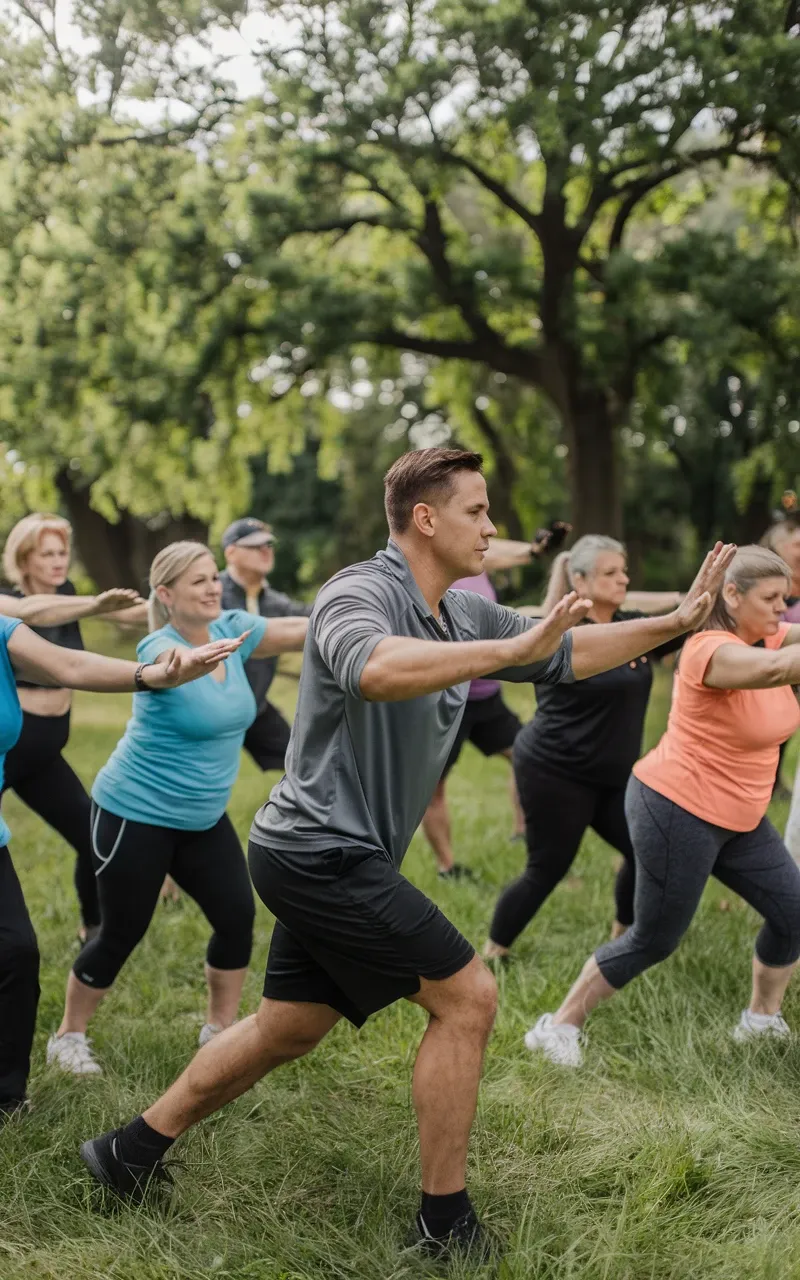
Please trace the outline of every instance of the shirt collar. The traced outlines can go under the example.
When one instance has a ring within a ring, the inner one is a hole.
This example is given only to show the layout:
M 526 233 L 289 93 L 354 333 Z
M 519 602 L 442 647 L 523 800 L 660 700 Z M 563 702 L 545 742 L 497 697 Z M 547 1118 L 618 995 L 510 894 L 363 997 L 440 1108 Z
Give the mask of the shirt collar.
M 390 537 L 385 551 L 381 551 L 376 554 L 376 558 L 384 569 L 401 584 L 411 599 L 416 611 L 421 617 L 432 619 L 438 627 L 434 613 L 423 595 L 415 579 L 407 559 L 398 544 Z

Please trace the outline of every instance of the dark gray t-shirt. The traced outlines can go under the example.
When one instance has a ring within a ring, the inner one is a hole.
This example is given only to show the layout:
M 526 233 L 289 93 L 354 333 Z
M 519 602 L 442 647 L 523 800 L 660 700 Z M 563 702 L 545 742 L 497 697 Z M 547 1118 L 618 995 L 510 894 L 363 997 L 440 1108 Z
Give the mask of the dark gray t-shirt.
M 267 695 L 277 670 L 278 656 L 249 659 L 245 664 L 245 671 L 256 700 L 257 716 L 266 709 Z M 293 600 L 288 596 L 265 585 L 259 594 L 257 612 L 264 617 L 310 616 L 314 605 Z M 247 595 L 244 588 L 232 578 L 228 571 L 223 571 L 220 576 L 222 587 L 222 610 L 235 609 L 249 610 Z
M 387 549 L 366 562 L 347 568 L 330 580 L 318 595 L 305 644 L 297 707 L 286 762 L 286 772 L 254 819 L 250 838 L 263 846 L 308 854 L 336 847 L 357 846 L 375 849 L 399 866 L 442 773 L 464 711 L 470 682 L 430 694 L 398 702 L 367 701 L 360 692 L 360 678 L 370 655 L 381 639 L 398 636 L 445 642 L 510 638 L 531 628 L 536 623 L 474 593 L 448 590 L 440 604 L 447 631 L 440 627 L 423 596 L 399 547 L 390 539 Z M 570 633 L 566 634 L 554 656 L 542 662 L 493 674 L 502 679 L 551 683 L 572 680 Z

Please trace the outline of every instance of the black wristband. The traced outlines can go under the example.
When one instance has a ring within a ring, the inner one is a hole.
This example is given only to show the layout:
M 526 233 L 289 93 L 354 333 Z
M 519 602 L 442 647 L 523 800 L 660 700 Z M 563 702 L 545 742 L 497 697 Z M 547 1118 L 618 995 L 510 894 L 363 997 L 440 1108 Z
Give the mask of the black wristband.
M 151 686 L 147 685 L 143 678 L 142 673 L 145 668 L 154 664 L 150 663 L 140 663 L 137 667 L 134 673 L 134 678 L 135 690 L 139 692 L 148 692 L 153 691 Z

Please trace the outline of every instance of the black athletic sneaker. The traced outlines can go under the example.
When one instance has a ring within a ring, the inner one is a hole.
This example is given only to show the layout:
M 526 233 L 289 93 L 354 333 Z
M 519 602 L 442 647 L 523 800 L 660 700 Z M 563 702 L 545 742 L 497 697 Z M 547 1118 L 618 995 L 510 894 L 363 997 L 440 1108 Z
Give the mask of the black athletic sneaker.
M 121 1128 L 82 1143 L 80 1150 L 81 1158 L 95 1179 L 123 1199 L 139 1203 L 152 1185 L 158 1183 L 172 1186 L 172 1178 L 161 1159 L 152 1166 L 137 1165 L 124 1161 L 118 1153 L 118 1141 Z
M 11 1099 L 0 1099 L 0 1125 L 14 1117 L 18 1117 L 30 1111 L 31 1107 L 30 1101 L 26 1098 L 18 1099 L 13 1098 Z
M 438 878 L 445 880 L 471 880 L 475 878 L 471 869 L 465 865 L 456 863 L 451 867 L 445 870 L 438 870 Z
M 457 1257 L 468 1257 L 471 1263 L 479 1264 L 491 1261 L 497 1252 L 497 1244 L 478 1220 L 474 1210 L 470 1209 L 463 1217 L 457 1220 L 448 1234 L 441 1237 L 432 1235 L 425 1224 L 422 1214 L 418 1213 L 407 1244 L 427 1256 L 445 1261 Z

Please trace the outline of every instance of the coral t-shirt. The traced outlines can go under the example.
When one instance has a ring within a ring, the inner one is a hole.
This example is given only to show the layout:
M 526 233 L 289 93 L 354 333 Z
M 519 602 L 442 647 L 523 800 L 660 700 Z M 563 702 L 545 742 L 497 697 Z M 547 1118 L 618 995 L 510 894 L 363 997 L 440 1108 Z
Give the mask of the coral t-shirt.
M 779 748 L 800 726 L 800 706 L 791 686 L 744 690 L 723 690 L 705 687 L 703 680 L 714 651 L 722 645 L 746 643 L 729 631 L 709 630 L 690 637 L 683 649 L 675 679 L 667 729 L 657 746 L 634 766 L 633 773 L 642 783 L 704 820 L 732 831 L 750 831 L 759 824 L 769 805 L 778 764 Z M 790 625 L 782 622 L 776 635 L 764 639 L 766 649 L 780 649 Z

